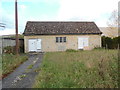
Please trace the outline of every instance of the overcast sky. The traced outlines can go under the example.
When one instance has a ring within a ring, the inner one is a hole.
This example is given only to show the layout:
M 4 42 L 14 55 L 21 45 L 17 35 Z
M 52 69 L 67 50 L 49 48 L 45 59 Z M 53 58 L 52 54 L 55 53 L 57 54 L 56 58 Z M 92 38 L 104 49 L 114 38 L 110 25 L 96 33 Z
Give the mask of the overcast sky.
M 25 26 L 26 22 L 29 21 L 94 21 L 98 26 L 99 27 L 105 27 L 108 25 L 106 24 L 113 10 L 117 10 L 118 8 L 118 1 L 120 0 L 18 0 L 18 4 L 19 26 L 19 33 L 23 33 Z M 15 10 L 14 5 L 15 4 L 14 1 L 16 0 L 0 0 L 0 24 L 1 22 L 7 25 L 6 26 L 5 28 L 0 28 L 0 35 L 13 34 L 15 33 L 15 26 L 14 21 L 15 23 L 14 14 L 15 13 L 14 10 Z

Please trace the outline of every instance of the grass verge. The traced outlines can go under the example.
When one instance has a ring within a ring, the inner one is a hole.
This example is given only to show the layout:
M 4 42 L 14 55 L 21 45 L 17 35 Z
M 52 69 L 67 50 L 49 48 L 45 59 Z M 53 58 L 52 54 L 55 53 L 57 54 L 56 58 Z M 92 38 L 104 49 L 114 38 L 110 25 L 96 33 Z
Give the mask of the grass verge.
M 40 73 L 39 74 L 36 78 L 36 81 L 33 87 L 34 88 L 117 88 L 118 86 L 117 82 L 118 78 L 118 51 L 116 50 L 93 50 L 91 51 L 87 51 L 69 52 L 52 52 L 46 53 L 43 59 L 43 62 L 40 69 L 41 69 Z
M 0 81 L 2 78 L 2 55 L 0 53 Z
M 21 64 L 29 58 L 24 54 L 23 56 L 23 54 L 18 56 L 18 58 L 16 55 L 10 54 L 3 54 L 2 63 L 2 76 L 3 78 L 9 74 L 9 73 L 13 72 L 13 70 Z

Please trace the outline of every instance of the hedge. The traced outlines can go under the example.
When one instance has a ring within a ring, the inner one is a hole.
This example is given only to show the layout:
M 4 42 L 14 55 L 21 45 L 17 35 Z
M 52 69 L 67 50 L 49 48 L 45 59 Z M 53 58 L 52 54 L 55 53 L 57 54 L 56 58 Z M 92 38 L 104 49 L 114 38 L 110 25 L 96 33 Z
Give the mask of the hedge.
M 102 46 L 103 48 L 112 49 L 118 49 L 120 46 L 120 36 L 112 38 L 108 37 L 102 36 Z

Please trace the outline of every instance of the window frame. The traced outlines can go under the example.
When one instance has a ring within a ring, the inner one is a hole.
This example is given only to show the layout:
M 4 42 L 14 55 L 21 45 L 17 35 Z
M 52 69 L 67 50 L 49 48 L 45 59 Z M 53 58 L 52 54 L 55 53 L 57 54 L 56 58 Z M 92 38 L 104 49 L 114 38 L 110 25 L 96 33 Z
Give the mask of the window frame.
M 59 42 L 62 43 L 63 42 L 62 37 L 59 37 Z
M 56 43 L 59 43 L 59 37 L 56 37 Z
M 66 37 L 63 37 L 63 42 L 66 42 Z
M 56 37 L 56 43 L 66 43 L 67 42 L 66 37 Z

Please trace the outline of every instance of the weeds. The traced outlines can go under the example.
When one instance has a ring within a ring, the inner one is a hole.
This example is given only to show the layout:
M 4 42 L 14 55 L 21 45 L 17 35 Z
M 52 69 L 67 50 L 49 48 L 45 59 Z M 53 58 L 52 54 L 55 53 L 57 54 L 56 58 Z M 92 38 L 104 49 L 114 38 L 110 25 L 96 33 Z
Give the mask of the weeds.
M 118 54 L 117 50 L 93 50 L 91 51 L 80 51 L 75 53 L 73 52 L 52 52 L 46 53 L 43 59 L 43 64 L 42 62 L 41 70 L 39 74 L 36 78 L 36 81 L 33 87 L 36 88 L 116 88 L 118 87 L 117 82 L 118 77 L 117 73 L 118 71 L 118 67 L 117 63 L 118 61 L 117 52 Z
M 22 78 L 25 78 L 26 76 L 26 74 L 21 75 L 18 77 Z
M 34 64 L 32 64 L 28 66 L 27 69 L 32 69 L 33 65 Z
M 72 49 L 67 49 L 66 52 L 78 52 L 78 50 Z

